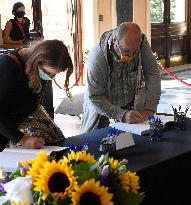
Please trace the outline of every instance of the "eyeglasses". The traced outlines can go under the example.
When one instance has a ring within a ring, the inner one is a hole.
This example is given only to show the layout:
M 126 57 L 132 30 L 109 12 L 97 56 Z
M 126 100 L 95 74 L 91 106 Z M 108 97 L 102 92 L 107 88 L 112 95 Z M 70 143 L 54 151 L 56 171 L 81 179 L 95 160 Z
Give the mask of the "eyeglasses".
M 121 54 L 122 55 L 130 57 L 138 55 L 140 52 L 140 50 L 136 50 L 132 52 L 130 49 L 124 49 L 120 44 L 118 40 L 118 47 L 119 51 Z

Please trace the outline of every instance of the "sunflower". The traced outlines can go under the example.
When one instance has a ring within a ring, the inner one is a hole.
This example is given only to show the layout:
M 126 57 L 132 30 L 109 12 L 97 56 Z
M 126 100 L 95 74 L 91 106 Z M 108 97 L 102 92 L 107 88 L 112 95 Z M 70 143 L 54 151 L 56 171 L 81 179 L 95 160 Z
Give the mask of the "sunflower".
M 36 179 L 37 180 L 33 183 L 35 187 L 34 188 L 35 191 L 40 191 L 42 192 L 44 197 L 46 198 L 48 194 L 48 193 L 52 193 L 54 198 L 59 199 L 64 199 L 65 197 L 70 195 L 70 194 L 77 185 L 76 179 L 77 178 L 73 176 L 74 171 L 66 164 L 57 163 L 53 160 L 52 162 L 46 161 L 48 162 L 45 162 L 44 166 Z
M 27 202 L 25 200 L 24 203 L 18 202 L 13 201 L 11 204 L 12 205 L 27 205 Z
M 130 192 L 139 193 L 136 191 L 140 188 L 139 183 L 139 177 L 135 174 L 137 173 L 133 172 L 127 171 L 129 172 L 126 172 L 118 176 L 118 178 L 122 187 L 125 191 Z
M 96 162 L 96 159 L 95 161 L 94 156 L 89 153 L 87 155 L 86 151 L 81 152 L 79 151 L 76 152 L 72 151 L 72 152 L 68 154 L 68 157 L 64 157 L 62 160 L 66 163 L 71 163 L 76 161 L 81 162 L 81 161 L 86 162 L 90 164 L 92 164 Z
M 100 181 L 96 182 L 94 181 L 96 180 L 92 179 L 88 181 L 87 181 L 75 190 L 77 191 L 75 192 L 74 193 L 73 191 L 71 201 L 72 199 L 72 203 L 71 205 L 109 205 L 113 205 L 112 198 L 113 194 L 109 193 L 108 192 L 108 188 L 103 186 L 100 186 Z
M 40 172 L 40 169 L 43 168 L 45 162 L 49 160 L 48 159 L 47 155 L 45 151 L 40 151 L 37 156 L 33 163 L 32 162 L 32 167 L 27 171 L 27 175 L 30 176 L 32 176 L 33 181 L 35 181 Z
M 23 161 L 21 163 L 22 168 L 23 167 L 30 166 L 36 161 L 32 159 L 33 160 Z
M 117 160 L 112 159 L 114 158 L 109 158 L 109 163 L 112 169 L 115 171 L 118 169 L 119 165 L 119 161 Z

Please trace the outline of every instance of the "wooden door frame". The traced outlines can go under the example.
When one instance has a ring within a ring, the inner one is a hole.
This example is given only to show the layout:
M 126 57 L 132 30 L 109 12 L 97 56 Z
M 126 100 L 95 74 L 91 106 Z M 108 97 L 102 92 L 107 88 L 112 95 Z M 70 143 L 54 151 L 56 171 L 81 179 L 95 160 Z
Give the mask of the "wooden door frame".
M 33 14 L 34 30 L 38 35 L 40 37 L 44 36 L 43 35 L 42 19 L 41 1 L 42 0 L 32 0 Z
M 72 10 L 73 15 L 75 15 L 74 27 L 75 33 L 73 36 L 74 48 L 74 58 L 73 62 L 74 66 L 75 76 L 76 82 L 79 78 L 79 80 L 76 85 L 83 84 L 83 73 L 81 68 L 82 68 L 83 61 L 82 42 L 82 37 L 81 18 L 81 0 L 74 0 L 73 11 Z M 34 31 L 40 35 L 38 36 L 43 36 L 42 18 L 41 1 L 42 0 L 32 0 L 33 14 L 34 27 Z M 72 27 L 71 31 L 71 33 L 73 29 Z
M 167 0 L 165 4 L 164 2 L 164 17 L 163 15 L 164 23 L 163 21 L 165 29 L 166 41 L 166 49 L 165 62 L 165 66 L 169 67 L 170 65 L 170 39 L 169 27 L 170 21 L 170 0 Z

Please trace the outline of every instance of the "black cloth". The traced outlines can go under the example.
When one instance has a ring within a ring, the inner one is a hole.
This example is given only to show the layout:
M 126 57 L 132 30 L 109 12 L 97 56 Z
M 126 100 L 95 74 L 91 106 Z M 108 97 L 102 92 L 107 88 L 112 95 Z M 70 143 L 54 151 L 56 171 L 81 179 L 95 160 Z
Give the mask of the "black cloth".
M 19 142 L 23 136 L 23 133 L 17 129 L 23 118 L 24 118 L 31 114 L 36 108 L 38 104 L 39 100 L 39 95 L 33 93 L 31 89 L 28 86 L 27 79 L 24 70 L 25 70 L 24 65 L 18 54 L 18 49 L 14 50 L 11 53 L 17 56 L 17 57 L 21 63 L 21 68 L 11 57 L 4 55 L 0 55 L 0 150 L 4 149 L 7 142 L 10 140 L 14 142 Z
M 21 29 L 18 25 L 18 21 L 15 19 L 17 18 L 11 19 L 10 20 L 12 24 L 12 29 L 9 35 L 10 38 L 15 41 L 31 39 L 30 38 L 29 30 L 30 26 L 30 20 L 27 18 L 25 17 L 23 18 L 24 22 L 23 26 L 24 36 L 22 31 Z
M 164 135 L 161 141 L 151 141 L 148 134 L 144 136 L 134 135 L 133 136 L 136 145 L 116 151 L 113 157 L 121 160 L 125 158 L 128 160 L 127 168 L 132 171 L 136 171 L 140 179 L 141 191 L 145 192 L 146 197 L 145 198 L 141 205 L 178 205 L 189 204 L 191 192 L 190 186 L 191 182 L 191 168 L 190 164 L 191 158 L 191 119 L 187 118 L 186 130 L 182 131 L 176 129 L 172 127 L 168 130 L 164 130 Z M 111 127 L 100 129 L 71 137 L 65 139 L 65 142 L 61 146 L 65 147 L 69 144 L 77 145 L 78 144 L 84 145 L 88 141 L 89 152 L 97 158 L 102 154 L 99 150 L 99 148 L 102 138 L 106 137 L 110 128 Z M 63 152 L 65 156 L 71 151 L 67 150 Z

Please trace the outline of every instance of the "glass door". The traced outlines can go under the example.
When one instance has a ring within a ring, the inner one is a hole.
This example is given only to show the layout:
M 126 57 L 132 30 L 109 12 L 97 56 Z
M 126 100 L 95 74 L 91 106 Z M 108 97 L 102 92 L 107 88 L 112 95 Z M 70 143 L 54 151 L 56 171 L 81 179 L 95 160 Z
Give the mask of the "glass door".
M 161 63 L 167 67 L 185 63 L 187 62 L 188 49 L 187 46 L 187 36 L 188 38 L 187 29 L 187 19 L 186 17 L 187 13 L 186 8 L 187 0 L 150 0 L 151 20 L 151 42 L 152 50 L 157 53 L 158 58 L 161 62 Z

